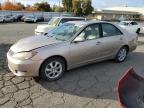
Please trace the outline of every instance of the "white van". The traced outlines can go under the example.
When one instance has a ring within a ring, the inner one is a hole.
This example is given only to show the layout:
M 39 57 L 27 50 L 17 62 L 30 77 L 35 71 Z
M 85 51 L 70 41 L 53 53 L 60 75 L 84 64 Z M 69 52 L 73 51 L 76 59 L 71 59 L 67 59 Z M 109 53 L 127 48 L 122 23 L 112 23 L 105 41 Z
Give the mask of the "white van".
M 36 29 L 35 30 L 35 35 L 45 35 L 50 31 L 56 27 L 66 22 L 71 21 L 75 21 L 86 20 L 86 18 L 82 17 L 54 17 L 47 23 L 49 24 L 38 25 Z

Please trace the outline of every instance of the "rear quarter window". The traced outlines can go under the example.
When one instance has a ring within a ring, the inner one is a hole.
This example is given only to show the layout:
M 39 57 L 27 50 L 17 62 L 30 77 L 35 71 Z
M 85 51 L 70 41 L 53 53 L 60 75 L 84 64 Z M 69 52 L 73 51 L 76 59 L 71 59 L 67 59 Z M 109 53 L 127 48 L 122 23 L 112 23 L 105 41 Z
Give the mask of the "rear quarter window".
M 132 25 L 138 25 L 138 23 L 136 22 L 131 22 Z
M 122 35 L 123 33 L 115 26 L 111 24 L 106 23 L 102 23 L 104 24 L 100 24 L 102 25 L 102 29 L 103 37 L 107 37 L 114 36 Z

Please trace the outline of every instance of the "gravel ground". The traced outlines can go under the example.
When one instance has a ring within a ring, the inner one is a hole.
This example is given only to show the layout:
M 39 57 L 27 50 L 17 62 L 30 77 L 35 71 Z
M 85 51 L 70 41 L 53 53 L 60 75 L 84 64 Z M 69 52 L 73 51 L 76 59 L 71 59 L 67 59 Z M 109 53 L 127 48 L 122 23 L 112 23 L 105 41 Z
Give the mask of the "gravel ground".
M 24 37 L 29 36 L 34 34 L 34 30 L 38 24 L 30 24 L 20 23 L 16 24 L 14 23 L 12 24 L 0 24 L 0 108 L 121 108 L 117 101 L 116 92 L 116 83 L 117 81 L 125 71 L 131 67 L 133 67 L 139 74 L 144 75 L 144 68 L 143 64 L 144 58 L 144 36 L 142 33 L 139 37 L 139 44 L 138 48 L 134 52 L 130 54 L 125 62 L 118 64 L 111 61 L 106 61 L 85 66 L 72 70 L 64 74 L 63 78 L 55 82 L 49 82 L 41 81 L 37 78 L 25 77 L 16 77 L 8 70 L 7 66 L 6 57 L 6 53 L 11 45 L 18 40 Z

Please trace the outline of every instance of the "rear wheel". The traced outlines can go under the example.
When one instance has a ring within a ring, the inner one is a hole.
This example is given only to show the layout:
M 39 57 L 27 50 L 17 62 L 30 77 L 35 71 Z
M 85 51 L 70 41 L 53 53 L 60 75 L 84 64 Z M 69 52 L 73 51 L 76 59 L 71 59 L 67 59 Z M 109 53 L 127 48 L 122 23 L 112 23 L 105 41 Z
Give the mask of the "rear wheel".
M 41 68 L 39 75 L 40 73 L 40 78 L 44 80 L 52 81 L 57 80 L 62 77 L 62 76 L 65 71 L 65 66 L 66 68 L 65 63 L 61 58 L 56 57 L 54 58 L 47 59 L 42 65 Z
M 34 20 L 34 23 L 38 22 L 36 21 L 38 20 Z
M 124 47 L 120 48 L 120 49 L 117 54 L 115 60 L 117 62 L 123 62 L 127 57 L 128 52 L 128 48 L 127 47 Z
M 136 32 L 138 34 L 140 34 L 140 28 L 138 28 Z

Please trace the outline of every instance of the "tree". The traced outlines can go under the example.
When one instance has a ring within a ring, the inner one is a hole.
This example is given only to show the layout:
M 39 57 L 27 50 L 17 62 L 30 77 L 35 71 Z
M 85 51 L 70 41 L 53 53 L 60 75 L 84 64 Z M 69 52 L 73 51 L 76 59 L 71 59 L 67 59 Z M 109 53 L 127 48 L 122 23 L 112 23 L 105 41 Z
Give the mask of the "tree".
M 72 5 L 73 7 L 72 2 L 74 0 L 62 0 L 63 8 L 64 6 L 65 11 L 70 12 L 72 12 L 72 7 L 73 9 Z
M 82 0 L 82 11 L 83 15 L 88 15 L 92 13 L 93 9 L 92 5 L 91 4 L 91 0 Z
M 6 3 L 2 5 L 2 10 L 15 10 L 15 6 L 10 2 L 6 2 Z
M 78 0 L 73 0 L 72 3 L 73 7 L 73 11 L 76 16 L 81 16 L 82 14 L 81 2 Z
M 15 9 L 19 11 L 22 10 L 26 9 L 25 8 L 24 5 L 20 3 L 16 3 L 15 5 Z
M 10 2 L 7 2 L 1 6 L 1 9 L 4 10 L 11 10 L 20 11 L 24 9 L 24 5 L 23 5 L 20 3 L 18 3 L 14 4 Z
M 1 7 L 1 2 L 0 5 L 0 10 L 2 10 Z
M 27 5 L 25 8 L 26 11 L 33 11 L 31 12 L 36 11 L 37 11 L 37 8 L 33 6 Z
M 57 12 L 63 12 L 64 10 L 64 8 L 56 5 L 53 5 L 52 11 Z
M 34 5 L 37 9 L 39 11 L 50 12 L 52 10 L 49 4 L 47 3 L 49 2 L 43 2 L 39 3 L 35 3 Z

